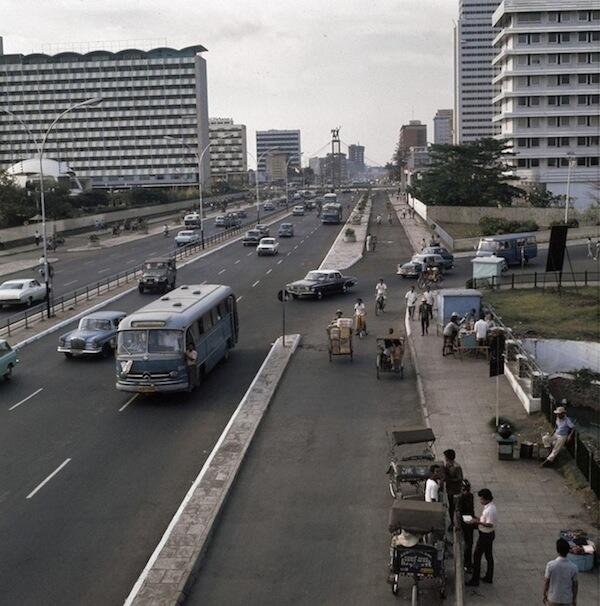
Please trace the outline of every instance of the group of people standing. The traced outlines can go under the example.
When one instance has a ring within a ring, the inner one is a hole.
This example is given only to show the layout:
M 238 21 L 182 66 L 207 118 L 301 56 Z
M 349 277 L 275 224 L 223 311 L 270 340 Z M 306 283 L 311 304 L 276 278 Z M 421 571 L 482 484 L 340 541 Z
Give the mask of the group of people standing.
M 410 321 L 415 319 L 415 310 L 417 309 L 418 318 L 421 324 L 422 336 L 427 335 L 431 319 L 433 318 L 433 308 L 435 300 L 435 295 L 428 286 L 419 300 L 419 296 L 413 285 L 405 295 L 406 303 Z M 417 307 L 417 302 L 419 302 L 418 308 Z

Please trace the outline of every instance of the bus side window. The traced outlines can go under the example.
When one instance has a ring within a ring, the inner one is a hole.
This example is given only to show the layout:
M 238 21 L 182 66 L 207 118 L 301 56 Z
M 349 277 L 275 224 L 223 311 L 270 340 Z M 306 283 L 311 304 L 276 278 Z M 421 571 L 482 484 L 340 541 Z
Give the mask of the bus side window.
M 199 318 L 195 324 L 196 324 L 198 332 L 199 335 L 203 335 L 205 331 L 204 326 L 204 322 L 202 317 L 200 318 Z
M 226 313 L 224 307 L 224 303 L 220 302 L 214 310 L 216 314 L 217 322 L 221 320 L 225 315 Z
M 212 317 L 210 312 L 209 310 L 202 318 L 202 319 L 204 326 L 204 332 L 208 332 L 212 329 L 213 325 L 213 322 Z

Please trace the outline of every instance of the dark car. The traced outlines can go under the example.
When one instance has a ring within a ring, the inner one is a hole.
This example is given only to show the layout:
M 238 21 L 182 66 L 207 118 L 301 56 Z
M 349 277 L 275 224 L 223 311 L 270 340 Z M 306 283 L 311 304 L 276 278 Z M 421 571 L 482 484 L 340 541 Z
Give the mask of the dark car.
M 444 259 L 443 265 L 443 269 L 446 271 L 451 270 L 454 266 L 454 255 L 445 248 L 440 246 L 426 246 L 421 252 L 421 254 L 430 254 L 439 255 Z
M 242 240 L 244 246 L 258 246 L 260 241 L 263 236 L 261 232 L 255 228 L 251 230 L 247 231 Z
M 278 229 L 278 237 L 293 237 L 294 235 L 294 227 L 292 223 L 281 223 Z
M 350 288 L 356 285 L 357 281 L 355 278 L 342 275 L 339 271 L 331 270 L 315 270 L 308 272 L 304 279 L 296 281 L 287 285 L 286 290 L 291 294 L 293 298 L 304 297 L 315 297 L 319 299 L 326 295 L 337 293 L 344 293 Z
M 79 355 L 110 355 L 115 347 L 118 327 L 121 320 L 126 317 L 126 313 L 118 311 L 98 311 L 90 314 L 81 319 L 77 329 L 63 335 L 59 339 L 58 352 L 64 353 L 67 358 Z
M 239 218 L 247 218 L 247 211 L 244 209 L 238 209 L 240 210 L 236 210 L 236 213 Z
M 259 231 L 262 235 L 261 237 L 269 237 L 270 235 L 270 230 L 268 226 L 264 224 L 257 224 L 255 228 L 255 229 Z
M 147 291 L 155 291 L 166 292 L 176 287 L 176 264 L 175 260 L 169 257 L 155 258 L 146 260 L 143 266 L 143 273 L 138 284 L 138 289 L 141 294 Z

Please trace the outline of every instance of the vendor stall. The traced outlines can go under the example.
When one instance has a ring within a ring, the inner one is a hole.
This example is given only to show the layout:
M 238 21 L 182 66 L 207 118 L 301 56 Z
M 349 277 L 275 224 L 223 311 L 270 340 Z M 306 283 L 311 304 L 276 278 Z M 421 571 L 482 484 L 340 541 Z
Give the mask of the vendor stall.
M 506 262 L 503 258 L 492 255 L 485 257 L 477 257 L 472 260 L 472 269 L 473 285 L 477 287 L 492 287 L 499 285 L 502 272 L 506 269 Z
M 454 289 L 442 289 L 437 292 L 437 321 L 438 329 L 440 329 L 448 323 L 453 313 L 458 314 L 459 318 L 463 318 L 469 314 L 473 315 L 475 321 L 479 316 L 480 312 L 482 295 L 478 290 L 461 288 Z

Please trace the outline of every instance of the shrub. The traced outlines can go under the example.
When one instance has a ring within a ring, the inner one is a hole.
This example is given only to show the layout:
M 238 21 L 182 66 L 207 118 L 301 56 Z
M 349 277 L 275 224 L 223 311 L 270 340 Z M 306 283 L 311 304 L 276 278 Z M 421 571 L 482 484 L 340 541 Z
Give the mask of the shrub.
M 347 237 L 355 237 L 355 230 L 349 227 L 345 229 L 344 235 Z
M 567 222 L 567 227 L 575 228 L 579 227 L 579 220 L 576 218 L 569 218 Z M 561 221 L 554 221 L 550 223 L 550 227 L 555 226 L 559 226 L 564 225 L 564 220 L 559 220 Z
M 534 220 L 518 221 L 511 221 L 502 218 L 490 217 L 484 216 L 479 221 L 479 225 L 484 236 L 488 236 L 500 234 L 539 231 L 539 226 Z

